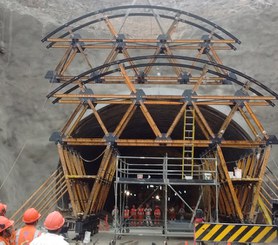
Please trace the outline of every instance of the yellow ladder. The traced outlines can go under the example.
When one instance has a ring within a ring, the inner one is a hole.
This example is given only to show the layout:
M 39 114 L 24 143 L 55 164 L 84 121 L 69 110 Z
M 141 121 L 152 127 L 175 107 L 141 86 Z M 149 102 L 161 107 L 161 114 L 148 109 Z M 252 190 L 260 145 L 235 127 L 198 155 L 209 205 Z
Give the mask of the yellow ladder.
M 184 113 L 183 135 L 183 140 L 190 140 L 194 141 L 195 137 L 195 110 L 191 107 L 187 107 Z M 187 146 L 183 145 L 182 156 L 182 179 L 186 178 L 185 177 L 185 165 L 186 163 L 191 164 L 191 175 L 193 179 L 194 165 L 194 145 L 195 144 L 191 143 L 191 146 Z

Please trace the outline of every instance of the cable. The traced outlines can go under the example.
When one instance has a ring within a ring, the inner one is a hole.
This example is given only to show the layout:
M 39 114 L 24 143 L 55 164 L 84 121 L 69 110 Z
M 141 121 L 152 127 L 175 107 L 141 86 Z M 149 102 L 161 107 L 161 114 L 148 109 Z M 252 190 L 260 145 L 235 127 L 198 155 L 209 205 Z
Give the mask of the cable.
M 93 162 L 99 159 L 105 152 L 105 149 L 101 154 L 94 159 L 90 160 L 84 159 L 80 154 L 80 157 L 83 161 L 88 162 Z
M 5 178 L 0 187 L 0 192 L 6 182 L 15 166 L 15 165 L 17 162 L 25 147 L 27 141 L 26 140 L 20 151 L 13 164 L 12 165 L 12 166 L 9 171 Z

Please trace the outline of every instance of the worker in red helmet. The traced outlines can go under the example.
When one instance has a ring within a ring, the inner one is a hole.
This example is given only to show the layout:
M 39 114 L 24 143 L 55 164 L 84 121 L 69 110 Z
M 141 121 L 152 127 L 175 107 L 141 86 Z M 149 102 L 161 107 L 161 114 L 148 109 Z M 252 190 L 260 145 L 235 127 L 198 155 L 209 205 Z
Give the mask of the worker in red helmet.
M 22 220 L 26 225 L 16 231 L 15 244 L 17 245 L 26 244 L 30 244 L 31 241 L 41 235 L 41 233 L 40 231 L 36 229 L 36 226 L 41 216 L 41 215 L 37 210 L 33 208 L 28 208 L 24 213 Z
M 15 245 L 15 230 L 13 226 L 12 225 L 9 229 L 10 233 L 11 231 L 11 236 L 9 238 L 9 243 L 7 244 Z M 4 216 L 5 218 L 7 210 L 8 206 L 6 204 L 2 203 L 0 203 L 0 216 Z
M 2 203 L 0 203 L 0 216 L 5 216 L 7 209 L 7 205 Z
M 10 240 L 12 233 L 12 229 L 14 222 L 15 221 L 10 220 L 7 218 L 3 216 L 0 216 L 0 245 L 11 245 Z
M 44 223 L 44 227 L 49 231 L 46 233 L 41 235 L 33 240 L 30 244 L 31 245 L 69 245 L 69 243 L 65 241 L 63 236 L 59 235 L 65 222 L 65 220 L 61 213 L 57 211 L 54 211 L 47 216 Z

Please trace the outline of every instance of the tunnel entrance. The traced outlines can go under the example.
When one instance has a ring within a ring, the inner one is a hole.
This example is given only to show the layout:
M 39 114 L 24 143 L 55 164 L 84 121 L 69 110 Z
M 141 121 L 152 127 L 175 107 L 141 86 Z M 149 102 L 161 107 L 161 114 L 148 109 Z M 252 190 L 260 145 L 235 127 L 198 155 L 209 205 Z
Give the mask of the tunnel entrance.
M 156 195 L 151 194 L 151 188 L 158 189 L 158 197 L 163 194 L 164 218 L 168 213 L 168 207 L 185 204 L 186 213 L 189 209 L 191 213 L 190 225 L 197 214 L 207 221 L 248 222 L 255 223 L 257 219 L 256 210 L 263 210 L 265 223 L 269 222 L 269 212 L 272 208 L 267 208 L 269 196 L 263 194 L 262 179 L 267 168 L 271 145 L 278 142 L 276 136 L 268 134 L 252 108 L 258 106 L 274 106 L 273 100 L 277 100 L 278 95 L 263 84 L 242 72 L 224 65 L 218 54 L 224 50 L 235 50 L 240 40 L 224 29 L 208 20 L 185 11 L 159 6 L 131 5 L 104 9 L 81 16 L 63 25 L 47 35 L 42 41 L 49 41 L 48 48 L 62 48 L 66 51 L 53 72 L 48 72 L 47 76 L 56 86 L 47 96 L 54 103 L 77 105 L 61 131 L 52 133 L 51 140 L 57 144 L 60 161 L 72 209 L 72 215 L 78 219 L 85 220 L 92 215 L 100 214 L 104 209 L 111 211 L 113 205 L 120 208 L 120 218 L 126 204 L 131 205 L 138 199 L 147 205 L 157 206 Z M 90 30 L 103 30 L 110 32 L 110 37 L 99 38 L 100 32 L 85 38 Z M 129 18 L 136 20 L 131 27 L 125 25 Z M 135 24 L 142 31 L 132 33 Z M 153 25 L 148 25 L 145 20 L 150 17 Z M 197 207 L 201 207 L 204 212 L 197 212 Z M 183 26 L 182 33 L 175 32 Z M 137 195 L 127 197 L 127 192 Z M 164 228 L 169 224 L 166 217 Z M 162 160 L 161 166 L 155 161 Z M 68 30 L 70 24 L 72 29 Z
M 145 163 L 151 165 L 157 162 L 156 157 L 161 157 L 160 161 L 166 156 L 172 158 L 182 158 L 184 149 L 183 147 L 169 147 L 165 146 L 153 147 L 136 146 L 124 147 L 116 145 L 114 149 L 117 153 L 119 157 L 123 156 L 132 157 L 133 164 L 138 164 L 140 157 L 144 157 L 148 159 Z M 124 187 L 130 194 L 128 203 L 122 203 L 122 208 L 128 204 L 129 206 L 139 202 L 146 204 L 146 202 L 152 203 L 153 210 L 158 203 L 155 199 L 157 195 L 162 197 L 163 181 L 154 186 L 152 182 L 146 185 L 131 183 Z M 191 220 L 193 209 L 197 203 L 202 191 L 201 185 L 183 185 L 175 187 L 177 191 L 169 190 L 167 200 L 169 197 L 168 207 L 172 206 L 178 209 L 184 203 L 178 196 L 178 192 L 186 199 L 189 207 L 185 206 L 187 213 L 187 219 Z M 137 110 L 134 114 L 133 118 L 128 124 L 122 136 L 127 139 L 134 139 L 139 138 L 150 139 L 154 137 L 153 133 L 141 111 Z M 97 146 L 77 146 L 72 148 L 80 153 L 84 162 L 84 166 L 88 175 L 97 175 L 101 162 L 101 157 L 106 148 Z M 164 106 L 163 109 L 153 106 L 149 106 L 148 110 L 158 124 L 161 131 L 167 131 L 171 123 L 172 118 L 178 113 L 181 107 L 173 106 Z M 109 131 L 114 131 L 128 107 L 125 105 L 110 105 L 99 110 L 99 113 L 102 118 L 104 123 Z M 90 115 L 80 122 L 73 134 L 73 138 L 91 138 L 100 137 L 102 130 L 98 126 L 98 122 L 94 115 Z M 225 114 L 211 107 L 206 106 L 200 109 L 215 132 L 220 127 L 225 119 Z M 237 161 L 245 155 L 251 153 L 250 149 L 227 148 L 223 150 L 227 165 L 229 171 L 233 171 Z M 250 138 L 247 132 L 245 132 L 238 122 L 233 121 L 226 130 L 225 139 L 240 140 L 245 140 Z M 209 147 L 199 147 L 194 148 L 194 155 L 197 160 L 194 160 L 194 165 L 199 166 L 203 165 L 200 159 L 212 149 Z M 115 204 L 115 191 L 112 185 L 103 208 L 110 213 L 113 209 Z M 183 135 L 184 125 L 184 119 L 181 118 L 171 136 L 172 139 L 179 139 Z M 195 136 L 196 141 L 206 139 L 199 125 L 196 123 Z M 190 172 L 191 159 L 187 159 L 185 171 Z M 149 176 L 155 180 L 158 176 L 151 173 L 144 172 L 145 178 Z M 176 171 L 182 173 L 181 167 L 182 162 L 178 161 Z M 159 188 L 158 193 L 151 194 L 153 189 Z M 204 209 L 204 204 L 200 202 L 200 207 Z M 181 175 L 176 179 L 183 179 Z M 115 176 L 112 180 L 115 181 Z

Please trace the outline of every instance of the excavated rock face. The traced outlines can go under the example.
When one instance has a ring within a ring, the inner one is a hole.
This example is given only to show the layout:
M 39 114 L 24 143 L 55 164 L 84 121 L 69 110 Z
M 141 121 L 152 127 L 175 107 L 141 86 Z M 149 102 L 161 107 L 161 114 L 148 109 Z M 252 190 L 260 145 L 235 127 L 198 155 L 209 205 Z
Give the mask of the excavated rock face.
M 56 168 L 58 159 L 56 148 L 53 144 L 48 142 L 49 135 L 61 127 L 69 114 L 64 107 L 52 106 L 45 102 L 45 96 L 48 92 L 49 84 L 44 78 L 44 74 L 56 64 L 61 55 L 46 49 L 40 42 L 41 37 L 58 25 L 76 17 L 95 10 L 112 6 L 130 4 L 130 1 L 94 1 L 90 2 L 83 0 L 78 2 L 69 0 L 59 1 L 49 0 L 38 1 L 0 0 L 0 76 L 1 80 L 0 101 L 0 157 L 0 200 L 9 204 L 9 211 L 16 209 L 44 179 Z M 217 23 L 237 36 L 243 42 L 238 50 L 229 54 L 221 53 L 221 57 L 225 65 L 233 67 L 257 79 L 275 91 L 278 91 L 277 81 L 278 77 L 278 72 L 276 68 L 278 64 L 278 48 L 276 44 L 277 37 L 278 9 L 277 3 L 273 1 L 257 1 L 253 0 L 229 1 L 201 1 L 197 5 L 195 1 L 153 1 L 152 5 L 171 5 L 171 7 L 191 12 Z M 263 108 L 257 113 L 269 134 L 278 134 L 277 117 L 277 108 Z M 139 1 L 135 4 L 148 4 L 148 1 Z M 180 36 L 184 32 L 180 30 Z M 66 2 L 67 9 L 64 8 Z

